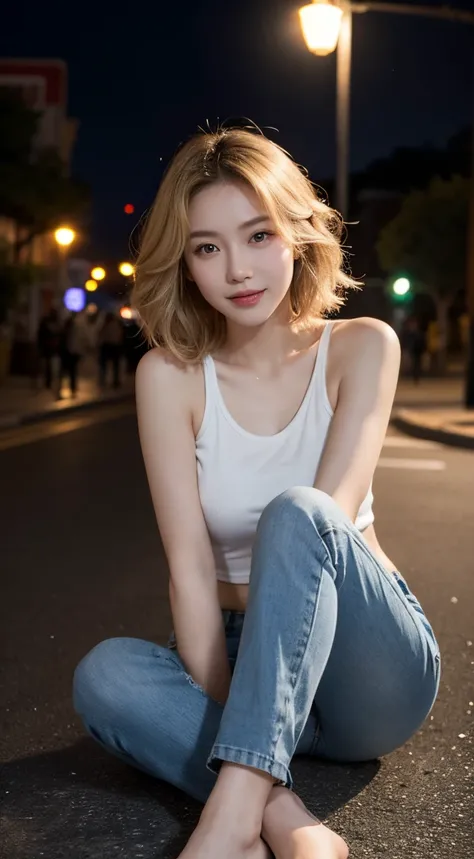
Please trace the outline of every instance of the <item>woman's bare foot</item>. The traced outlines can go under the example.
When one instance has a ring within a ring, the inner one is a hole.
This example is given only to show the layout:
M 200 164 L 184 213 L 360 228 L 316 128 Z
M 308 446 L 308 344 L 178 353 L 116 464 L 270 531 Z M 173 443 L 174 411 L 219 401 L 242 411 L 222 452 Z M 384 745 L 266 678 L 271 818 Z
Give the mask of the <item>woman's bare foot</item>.
M 264 813 L 262 835 L 277 859 L 347 859 L 349 852 L 346 842 L 339 836 L 315 818 L 296 795 L 285 788 L 275 787 L 273 791 Z
M 227 859 L 271 859 L 271 851 L 260 837 L 253 842 L 244 842 L 233 832 L 220 832 L 205 825 L 199 824 L 178 859 Z

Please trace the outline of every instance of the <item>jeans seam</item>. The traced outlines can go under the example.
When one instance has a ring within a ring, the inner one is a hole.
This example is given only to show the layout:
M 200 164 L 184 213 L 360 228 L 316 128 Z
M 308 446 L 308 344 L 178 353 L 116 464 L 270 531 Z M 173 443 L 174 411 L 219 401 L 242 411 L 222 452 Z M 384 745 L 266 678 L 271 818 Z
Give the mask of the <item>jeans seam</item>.
M 358 547 L 362 549 L 364 553 L 374 564 L 384 576 L 391 575 L 384 567 L 367 545 L 361 538 L 361 534 L 354 526 L 354 530 L 348 528 L 346 524 L 330 523 L 321 535 L 322 540 L 330 533 L 334 533 L 340 530 L 354 540 Z
M 339 530 L 344 531 L 346 535 L 354 540 L 358 547 L 362 550 L 366 557 L 371 560 L 381 576 L 383 580 L 388 580 L 390 583 L 390 577 L 394 573 L 388 572 L 367 545 L 360 537 L 358 531 L 354 532 L 348 528 L 346 524 L 337 524 L 331 523 L 321 536 L 323 538 L 332 532 L 333 533 Z M 411 607 L 404 598 L 404 594 L 401 591 L 397 582 L 395 587 L 392 588 L 399 600 L 410 617 L 415 627 L 418 634 L 421 635 L 420 627 L 416 619 L 413 615 Z M 428 641 L 429 637 L 427 632 L 423 627 L 423 631 Z M 439 655 L 439 648 L 436 641 L 436 648 Z
M 304 659 L 305 650 L 307 650 L 310 631 L 308 632 L 305 639 L 305 645 L 301 638 L 298 643 L 292 666 L 290 670 L 291 677 L 290 682 L 293 694 L 297 683 L 298 676 L 301 671 Z M 320 588 L 322 580 L 322 574 L 319 577 L 313 576 L 319 580 L 316 598 L 312 600 L 307 600 L 307 605 L 311 606 L 311 615 L 310 630 L 313 622 L 316 609 L 319 598 Z M 281 737 L 284 725 L 284 721 L 280 718 L 275 737 L 272 747 L 273 753 Z M 327 559 L 333 565 L 328 549 L 321 534 L 321 542 Z M 323 575 L 324 573 L 324 564 L 319 562 Z M 290 697 L 288 694 L 285 698 L 285 706 Z M 299 661 L 298 667 L 293 667 Z

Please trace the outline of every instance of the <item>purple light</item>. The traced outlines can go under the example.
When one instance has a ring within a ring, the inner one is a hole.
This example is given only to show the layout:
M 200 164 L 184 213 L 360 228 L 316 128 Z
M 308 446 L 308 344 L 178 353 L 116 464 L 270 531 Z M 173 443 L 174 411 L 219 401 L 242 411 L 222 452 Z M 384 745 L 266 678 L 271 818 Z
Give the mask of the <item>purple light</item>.
M 85 308 L 86 302 L 86 294 L 84 290 L 80 288 L 73 287 L 68 289 L 65 293 L 64 298 L 64 303 L 66 308 L 71 311 L 80 312 Z

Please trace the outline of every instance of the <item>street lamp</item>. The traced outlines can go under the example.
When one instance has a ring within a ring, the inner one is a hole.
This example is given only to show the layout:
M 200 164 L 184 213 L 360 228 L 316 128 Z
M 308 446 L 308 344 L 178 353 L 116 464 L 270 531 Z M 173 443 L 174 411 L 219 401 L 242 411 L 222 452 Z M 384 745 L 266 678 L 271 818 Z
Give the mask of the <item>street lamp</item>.
M 76 238 L 76 234 L 74 230 L 66 226 L 61 226 L 54 231 L 54 238 L 58 248 L 59 254 L 58 267 L 56 285 L 56 300 L 59 306 L 69 284 L 68 280 L 67 263 L 68 250 Z
M 337 123 L 336 135 L 337 139 L 336 206 L 344 218 L 348 216 L 349 137 L 352 30 L 352 13 L 377 12 L 421 16 L 474 24 L 474 13 L 445 7 L 433 7 L 385 2 L 353 2 L 346 0 L 313 0 L 312 4 L 302 7 L 299 11 L 300 21 L 304 39 L 309 50 L 320 56 L 325 56 L 337 49 L 337 94 L 336 101 Z
M 474 12 L 447 7 L 420 6 L 403 3 L 380 2 L 349 0 L 313 0 L 313 3 L 299 10 L 302 31 L 308 49 L 318 55 L 326 55 L 337 49 L 337 61 L 336 144 L 337 154 L 335 206 L 345 219 L 348 215 L 349 155 L 350 98 L 352 34 L 352 13 L 376 12 L 427 17 L 474 25 Z M 467 250 L 467 302 L 470 321 L 465 396 L 465 407 L 474 408 L 474 116 L 473 112 L 473 126 L 471 192 Z
M 337 143 L 336 160 L 336 207 L 344 218 L 348 216 L 349 147 L 350 97 L 352 39 L 352 8 L 350 3 L 344 2 L 334 4 L 326 0 L 315 0 L 312 4 L 301 8 L 299 12 L 303 35 L 309 50 L 319 56 L 325 56 L 337 49 L 337 68 L 336 131 Z
M 343 12 L 342 8 L 328 3 L 324 0 L 315 0 L 312 4 L 302 7 L 299 11 L 301 26 L 306 43 L 309 50 L 319 56 L 325 56 L 334 51 L 338 42 Z
M 69 247 L 74 241 L 76 236 L 75 231 L 67 227 L 60 227 L 55 231 L 54 236 L 56 241 L 59 246 L 64 247 Z

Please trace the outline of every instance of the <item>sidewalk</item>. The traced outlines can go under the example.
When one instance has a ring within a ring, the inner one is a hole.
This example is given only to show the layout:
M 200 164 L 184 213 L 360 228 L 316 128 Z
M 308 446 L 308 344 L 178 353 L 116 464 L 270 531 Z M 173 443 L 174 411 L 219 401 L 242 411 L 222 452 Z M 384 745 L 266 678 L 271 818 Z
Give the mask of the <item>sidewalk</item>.
M 113 389 L 109 386 L 104 389 L 100 388 L 94 374 L 90 372 L 86 376 L 79 377 L 76 397 L 71 398 L 66 383 L 63 388 L 63 399 L 57 400 L 52 392 L 41 387 L 41 380 L 38 380 L 37 387 L 28 377 L 11 376 L 0 387 L 0 428 L 12 427 L 54 417 L 65 412 L 69 413 L 89 407 L 134 398 L 134 376 L 123 373 L 121 388 Z
M 474 413 L 462 407 L 464 381 L 459 375 L 440 379 L 425 378 L 416 386 L 410 379 L 401 379 L 397 391 L 392 417 L 392 424 L 407 434 L 456 446 L 474 449 Z M 134 394 L 134 377 L 123 373 L 122 387 L 117 390 L 110 389 L 100 390 L 93 373 L 89 372 L 87 376 L 80 379 L 76 399 L 66 395 L 63 400 L 56 401 L 52 392 L 33 386 L 30 379 L 22 377 L 10 377 L 0 388 L 0 428 L 15 426 L 53 417 L 61 413 L 131 398 Z
M 461 376 L 440 379 L 424 378 L 417 386 L 409 379 L 400 379 L 392 415 L 392 424 L 402 431 L 413 436 L 455 446 L 474 449 L 474 410 L 463 409 L 464 381 Z

